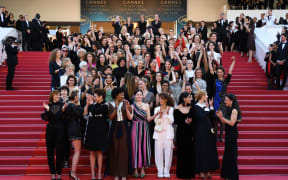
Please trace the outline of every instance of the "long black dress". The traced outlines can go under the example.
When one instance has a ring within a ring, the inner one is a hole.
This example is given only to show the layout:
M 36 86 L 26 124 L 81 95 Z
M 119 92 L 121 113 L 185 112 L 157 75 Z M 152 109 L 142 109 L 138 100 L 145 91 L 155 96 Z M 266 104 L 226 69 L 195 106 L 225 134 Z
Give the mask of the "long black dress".
M 225 126 L 225 148 L 222 165 L 221 176 L 221 177 L 230 179 L 234 180 L 238 180 L 239 179 L 238 162 L 238 158 L 237 160 L 238 154 L 238 147 L 237 140 L 238 134 L 237 121 L 233 127 L 228 125 Z M 231 119 L 231 117 L 232 109 L 228 109 L 225 116 L 223 116 L 227 119 Z
M 243 29 L 239 28 L 239 51 L 246 52 L 247 52 L 248 48 L 247 50 L 247 45 L 248 35 L 247 31 L 244 25 L 240 25 L 244 27 L 242 28 Z
M 108 140 L 109 125 L 107 120 L 108 112 L 108 107 L 104 102 L 100 104 L 95 104 L 89 105 L 88 110 L 89 119 L 87 122 L 87 127 L 85 133 L 84 142 L 86 149 L 90 150 L 91 151 L 106 151 L 108 147 Z
M 177 124 L 176 138 L 177 146 L 177 159 L 176 174 L 177 178 L 190 179 L 195 176 L 194 175 L 194 156 L 193 133 L 192 124 L 189 125 L 185 123 L 186 118 L 192 118 L 192 108 L 191 108 L 189 113 L 185 114 L 180 111 L 180 110 L 176 109 L 174 112 L 174 123 Z
M 193 120 L 192 122 L 194 130 L 195 142 L 195 173 L 206 172 L 215 170 L 219 168 L 219 163 L 217 151 L 216 146 L 216 140 L 215 135 L 211 133 L 211 128 L 212 126 L 210 121 L 210 117 L 214 115 L 214 111 L 207 111 L 203 108 L 198 103 L 194 106 L 193 115 Z
M 81 127 L 80 122 L 83 117 L 83 107 L 82 109 L 81 105 L 76 105 L 72 103 L 69 103 L 65 111 L 65 118 L 67 122 L 67 134 L 70 141 L 75 140 L 81 140 L 82 138 L 81 131 Z

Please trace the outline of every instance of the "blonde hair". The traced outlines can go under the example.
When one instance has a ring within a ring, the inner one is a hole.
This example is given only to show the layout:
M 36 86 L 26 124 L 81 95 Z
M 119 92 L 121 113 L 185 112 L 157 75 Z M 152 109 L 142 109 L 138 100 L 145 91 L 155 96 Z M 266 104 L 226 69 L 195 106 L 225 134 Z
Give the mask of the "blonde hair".
M 127 34 L 127 27 L 124 25 L 121 29 L 121 33 L 125 32 L 124 31 L 124 29 Z
M 201 91 L 201 90 L 197 92 L 195 96 L 195 100 L 196 99 L 199 101 L 203 96 L 207 96 L 207 93 L 205 91 Z
M 63 68 L 64 70 L 67 66 L 67 63 L 72 61 L 71 60 L 70 58 L 63 58 L 62 61 L 62 65 L 61 65 Z

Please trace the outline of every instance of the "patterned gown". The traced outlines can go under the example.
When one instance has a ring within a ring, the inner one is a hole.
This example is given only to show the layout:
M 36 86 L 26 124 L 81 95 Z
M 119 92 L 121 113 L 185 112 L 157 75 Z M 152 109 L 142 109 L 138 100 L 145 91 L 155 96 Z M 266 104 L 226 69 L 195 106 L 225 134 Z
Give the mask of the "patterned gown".
M 151 154 L 150 135 L 149 126 L 147 120 L 147 115 L 146 111 L 140 108 L 135 104 L 133 104 L 133 114 L 134 112 L 133 118 L 131 132 L 132 155 L 133 160 L 132 161 L 132 167 L 135 168 L 139 168 L 146 167 L 150 166 Z

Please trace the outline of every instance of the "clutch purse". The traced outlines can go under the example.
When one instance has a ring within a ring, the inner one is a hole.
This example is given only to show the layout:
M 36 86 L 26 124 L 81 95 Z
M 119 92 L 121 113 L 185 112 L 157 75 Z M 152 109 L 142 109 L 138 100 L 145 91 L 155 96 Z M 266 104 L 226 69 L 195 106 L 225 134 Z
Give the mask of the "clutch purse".
M 161 120 L 158 121 L 157 120 L 154 128 L 154 131 L 159 133 L 162 132 L 163 128 L 161 122 Z

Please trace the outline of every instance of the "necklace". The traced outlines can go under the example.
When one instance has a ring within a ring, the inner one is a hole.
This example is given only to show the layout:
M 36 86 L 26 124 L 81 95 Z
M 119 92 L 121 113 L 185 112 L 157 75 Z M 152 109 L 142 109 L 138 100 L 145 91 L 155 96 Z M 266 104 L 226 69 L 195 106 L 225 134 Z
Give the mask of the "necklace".
M 142 108 L 142 102 L 140 103 L 137 104 L 136 102 L 136 106 L 139 108 Z

